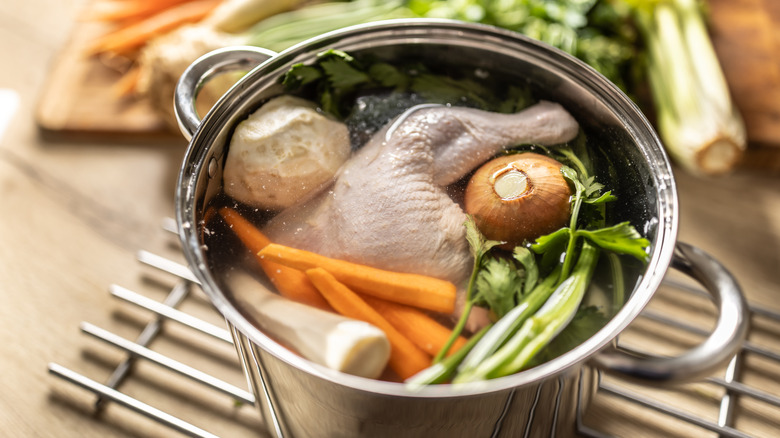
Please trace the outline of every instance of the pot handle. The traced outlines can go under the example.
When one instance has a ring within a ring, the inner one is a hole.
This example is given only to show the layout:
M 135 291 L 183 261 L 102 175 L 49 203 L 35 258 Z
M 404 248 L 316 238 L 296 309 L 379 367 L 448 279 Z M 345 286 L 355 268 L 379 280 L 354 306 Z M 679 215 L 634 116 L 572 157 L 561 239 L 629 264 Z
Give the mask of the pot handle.
M 195 105 L 198 93 L 209 80 L 220 74 L 232 71 L 249 71 L 277 54 L 273 51 L 257 47 L 247 46 L 237 46 L 218 49 L 204 55 L 191 64 L 184 72 L 177 83 L 174 94 L 174 109 L 180 130 L 189 142 L 199 127 L 201 121 Z
M 641 381 L 659 383 L 693 380 L 705 377 L 734 355 L 747 335 L 749 321 L 748 308 L 739 285 L 726 268 L 705 252 L 693 246 L 678 241 L 675 250 L 671 267 L 698 281 L 712 296 L 719 310 L 719 314 L 715 328 L 704 342 L 683 354 L 675 357 L 640 357 L 612 348 L 598 354 L 591 360 L 591 364 L 599 368 Z

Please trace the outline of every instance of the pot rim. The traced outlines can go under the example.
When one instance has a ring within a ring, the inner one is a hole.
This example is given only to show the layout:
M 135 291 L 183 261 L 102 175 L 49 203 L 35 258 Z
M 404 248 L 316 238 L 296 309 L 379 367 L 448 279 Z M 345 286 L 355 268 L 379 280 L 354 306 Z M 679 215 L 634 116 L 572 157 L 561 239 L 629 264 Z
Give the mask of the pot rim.
M 288 48 L 250 71 L 218 101 L 201 122 L 187 149 L 177 183 L 175 196 L 176 218 L 185 257 L 202 288 L 219 312 L 244 336 L 284 362 L 306 372 L 356 390 L 391 396 L 435 398 L 485 394 L 537 383 L 572 370 L 612 342 L 640 313 L 660 285 L 672 258 L 678 230 L 678 198 L 670 162 L 655 131 L 636 105 L 615 85 L 582 61 L 558 49 L 520 34 L 491 26 L 443 19 L 394 19 L 348 27 L 321 35 Z M 651 244 L 653 251 L 641 279 L 620 311 L 597 333 L 570 351 L 545 363 L 512 375 L 487 381 L 456 385 L 445 384 L 428 386 L 412 391 L 403 384 L 369 379 L 338 372 L 308 361 L 289 351 L 264 334 L 231 305 L 208 270 L 205 255 L 199 240 L 195 204 L 197 175 L 206 163 L 209 140 L 222 129 L 232 101 L 246 96 L 249 83 L 266 74 L 275 72 L 275 68 L 348 38 L 360 38 L 384 32 L 411 34 L 420 39 L 440 34 L 456 34 L 460 37 L 517 47 L 522 46 L 542 53 L 567 70 L 579 72 L 578 82 L 583 82 L 594 96 L 607 102 L 611 110 L 616 112 L 655 171 L 651 175 L 656 188 L 658 218 L 655 225 L 656 235 Z M 641 137 L 646 143 L 638 142 Z

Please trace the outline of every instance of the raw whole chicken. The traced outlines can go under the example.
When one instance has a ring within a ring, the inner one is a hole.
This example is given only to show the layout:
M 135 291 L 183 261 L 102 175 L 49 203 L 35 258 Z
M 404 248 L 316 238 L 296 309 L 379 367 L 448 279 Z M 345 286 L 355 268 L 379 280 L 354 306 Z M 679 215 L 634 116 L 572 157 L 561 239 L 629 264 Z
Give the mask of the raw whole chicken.
M 302 204 L 287 208 L 266 225 L 265 232 L 272 241 L 334 257 L 393 271 L 418 273 L 450 280 L 461 288 L 471 269 L 472 259 L 465 236 L 465 213 L 447 192 L 448 187 L 505 148 L 524 143 L 551 145 L 568 141 L 576 137 L 579 127 L 573 117 L 558 104 L 543 101 L 516 114 L 499 114 L 469 108 L 426 105 L 411 108 L 379 131 L 339 169 L 333 183 Z

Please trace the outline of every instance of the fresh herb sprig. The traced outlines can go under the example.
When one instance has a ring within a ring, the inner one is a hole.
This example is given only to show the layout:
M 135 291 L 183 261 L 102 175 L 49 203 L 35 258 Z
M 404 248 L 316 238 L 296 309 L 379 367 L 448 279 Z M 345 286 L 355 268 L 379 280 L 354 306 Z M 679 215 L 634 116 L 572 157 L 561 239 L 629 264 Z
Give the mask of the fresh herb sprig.
M 316 60 L 309 64 L 297 63 L 283 76 L 282 83 L 288 93 L 312 93 L 322 110 L 339 119 L 346 119 L 354 109 L 356 98 L 364 92 L 387 92 L 412 94 L 429 103 L 453 104 L 504 113 L 515 113 L 536 102 L 527 88 L 512 84 L 498 87 L 494 78 L 482 78 L 473 72 L 453 75 L 451 71 L 440 73 L 421 63 L 413 60 L 403 63 L 392 64 L 376 59 L 358 59 L 343 51 L 331 49 L 318 54 Z
M 466 291 L 465 304 L 460 317 L 453 330 L 453 334 L 439 352 L 433 359 L 434 364 L 442 360 L 464 328 L 472 308 L 477 302 L 473 297 L 474 293 L 480 274 L 485 268 L 486 263 L 490 260 L 488 256 L 492 248 L 501 244 L 501 242 L 487 239 L 479 231 L 474 224 L 473 219 L 469 218 L 465 225 L 466 227 L 466 236 L 473 260 L 473 266 Z

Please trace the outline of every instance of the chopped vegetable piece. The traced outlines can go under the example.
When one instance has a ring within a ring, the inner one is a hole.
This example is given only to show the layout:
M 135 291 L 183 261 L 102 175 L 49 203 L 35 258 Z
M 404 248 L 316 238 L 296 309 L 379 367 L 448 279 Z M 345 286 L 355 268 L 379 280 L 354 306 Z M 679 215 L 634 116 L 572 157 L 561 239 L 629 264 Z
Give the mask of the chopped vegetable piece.
M 257 253 L 267 260 L 285 265 L 302 271 L 318 267 L 324 268 L 341 282 L 361 293 L 420 308 L 443 313 L 453 313 L 455 304 L 456 286 L 451 282 L 423 275 L 387 271 L 359 264 L 331 258 L 310 252 L 272 243 Z
M 289 95 L 282 95 L 271 99 L 238 123 L 232 134 L 224 166 L 223 183 L 226 194 L 243 203 L 257 208 L 279 210 L 292 206 L 311 196 L 332 181 L 339 168 L 349 157 L 351 150 L 348 128 L 345 124 L 327 117 L 318 110 L 314 102 Z

